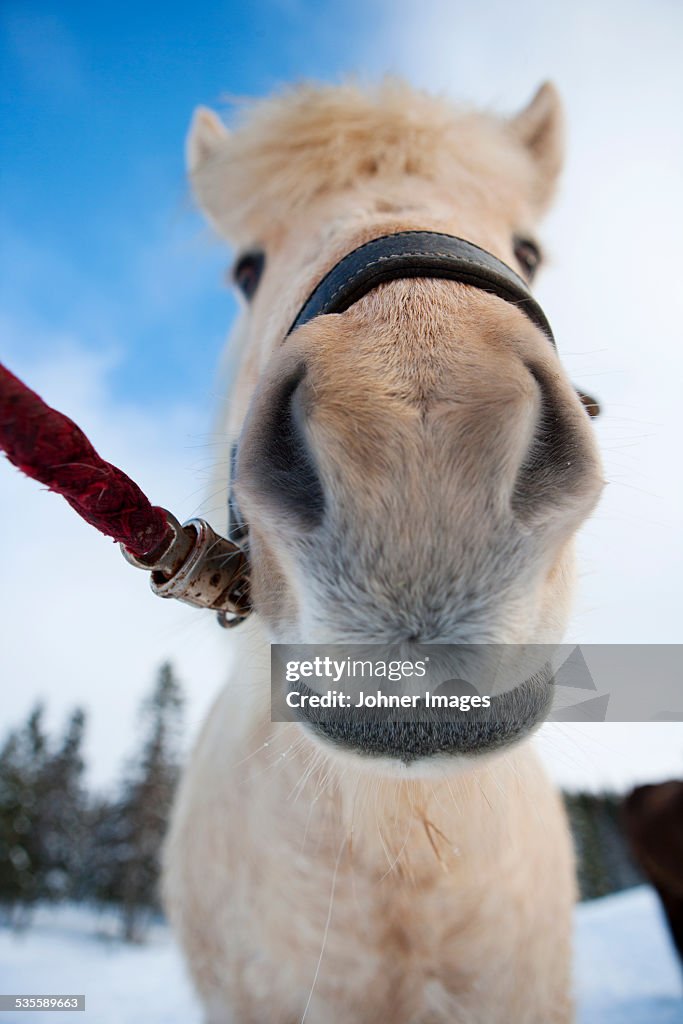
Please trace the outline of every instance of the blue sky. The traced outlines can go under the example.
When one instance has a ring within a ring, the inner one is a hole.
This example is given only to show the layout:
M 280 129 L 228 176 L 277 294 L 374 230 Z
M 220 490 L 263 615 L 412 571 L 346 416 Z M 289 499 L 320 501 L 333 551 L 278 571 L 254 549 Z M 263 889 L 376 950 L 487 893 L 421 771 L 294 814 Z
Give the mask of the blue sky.
M 43 329 L 76 331 L 93 350 L 115 349 L 120 359 L 110 381 L 115 392 L 134 400 L 161 401 L 182 391 L 184 398 L 197 401 L 207 389 L 206 367 L 217 359 L 235 303 L 228 289 L 220 287 L 227 256 L 193 218 L 184 176 L 183 141 L 192 109 L 198 103 L 216 104 L 224 94 L 260 95 L 296 77 L 330 78 L 353 66 L 354 40 L 367 40 L 374 30 L 372 5 L 359 17 L 360 4 L 266 0 L 260 3 L 201 3 L 196 12 L 188 3 L 4 3 L 0 23 L 0 110 L 5 136 L 0 201 L 3 242 L 0 263 L 2 308 L 34 330 L 37 346 Z M 153 376 L 156 391 L 150 398 L 149 377 Z M 30 330 L 21 343 L 31 345 Z
M 364 79 L 395 71 L 417 85 L 509 112 L 520 109 L 545 77 L 555 79 L 567 108 L 568 161 L 558 201 L 540 235 L 550 260 L 537 286 L 572 380 L 601 397 L 606 413 L 596 426 L 608 483 L 604 498 L 580 538 L 580 587 L 568 640 L 584 643 L 679 643 L 683 488 L 679 467 L 683 301 L 679 280 L 683 146 L 681 125 L 683 5 L 666 0 L 575 0 L 570 6 L 539 0 L 342 0 L 183 4 L 4 1 L 0 9 L 0 116 L 4 133 L 0 178 L 0 358 L 84 428 L 101 452 L 136 478 L 151 497 L 185 519 L 203 510 L 219 530 L 226 510 L 202 502 L 215 453 L 207 442 L 218 389 L 214 371 L 237 305 L 222 279 L 230 257 L 194 211 L 185 179 L 183 144 L 192 109 L 201 103 L 219 107 L 225 94 L 260 95 L 300 78 L 334 80 L 351 71 Z M 209 615 L 158 601 L 108 542 L 80 523 L 67 505 L 0 464 L 0 515 L 6 524 L 0 583 L 0 686 L 8 678 L 1 709 L 14 722 L 41 696 L 57 722 L 76 702 L 90 709 L 89 756 L 96 781 L 108 781 L 126 751 L 137 704 L 161 659 L 172 657 L 190 694 L 190 724 L 195 727 L 227 674 L 225 637 Z M 567 727 L 542 736 L 551 768 L 560 782 L 597 786 L 681 772 L 683 725 Z M 38 602 L 33 580 L 44 581 Z

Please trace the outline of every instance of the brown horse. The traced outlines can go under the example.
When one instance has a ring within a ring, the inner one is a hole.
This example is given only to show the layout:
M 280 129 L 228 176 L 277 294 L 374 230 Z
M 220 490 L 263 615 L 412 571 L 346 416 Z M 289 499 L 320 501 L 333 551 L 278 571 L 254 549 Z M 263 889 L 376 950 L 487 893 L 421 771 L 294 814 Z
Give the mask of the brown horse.
M 369 733 L 332 745 L 302 722 L 270 723 L 269 642 L 422 641 L 438 643 L 556 643 L 565 629 L 573 589 L 573 536 L 596 504 L 603 482 L 589 419 L 544 331 L 515 304 L 464 283 L 423 277 L 386 281 L 339 313 L 319 315 L 284 339 L 301 303 L 339 258 L 373 238 L 410 230 L 444 233 L 469 240 L 531 280 L 541 258 L 534 231 L 552 196 L 562 157 L 561 111 L 555 88 L 546 84 L 515 118 L 465 111 L 396 82 L 366 92 L 351 86 L 298 89 L 253 105 L 232 134 L 207 109 L 196 112 L 187 147 L 194 194 L 211 223 L 240 253 L 234 276 L 247 301 L 235 338 L 242 357 L 221 436 L 226 455 L 216 480 L 226 497 L 230 445 L 240 437 L 234 493 L 248 525 L 254 616 L 235 632 L 233 676 L 208 716 L 180 789 L 165 855 L 165 901 L 211 1024 L 447 1024 L 566 1024 L 571 1020 L 570 937 L 575 868 L 562 806 L 527 741 L 529 728 L 513 716 L 502 750 L 485 731 L 465 754 L 456 734 L 409 759 L 397 732 L 378 758 Z
M 666 915 L 673 942 L 683 963 L 683 781 L 672 780 L 666 782 L 636 787 L 625 800 L 622 813 L 625 831 L 635 860 L 657 892 Z

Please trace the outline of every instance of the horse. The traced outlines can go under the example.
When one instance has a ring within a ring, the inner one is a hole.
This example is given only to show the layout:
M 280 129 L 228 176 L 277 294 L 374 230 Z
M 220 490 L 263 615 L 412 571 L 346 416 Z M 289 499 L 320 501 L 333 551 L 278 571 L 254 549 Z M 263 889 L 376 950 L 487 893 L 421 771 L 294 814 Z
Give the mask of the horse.
M 328 306 L 301 322 L 301 306 L 349 255 L 418 236 L 480 254 L 480 263 L 526 288 L 543 260 L 535 229 L 553 197 L 563 158 L 563 106 L 550 82 L 515 116 L 460 107 L 394 79 L 372 86 L 303 84 L 247 104 L 231 129 L 209 108 L 195 110 L 185 149 L 193 194 L 209 223 L 238 253 L 232 276 L 244 302 L 229 350 L 239 365 L 226 397 L 215 483 L 223 503 L 231 491 L 241 524 L 247 523 L 252 616 L 231 633 L 232 674 L 207 716 L 179 786 L 163 857 L 163 899 L 209 1024 L 567 1024 L 572 1020 L 571 917 L 576 894 L 573 849 L 562 803 L 529 742 L 536 724 L 509 711 L 505 736 L 484 728 L 466 745 L 457 728 L 431 733 L 409 757 L 410 729 L 356 728 L 331 739 L 301 712 L 295 721 L 271 722 L 270 644 L 389 643 L 529 645 L 558 643 L 566 627 L 575 583 L 574 535 L 598 502 L 604 480 L 591 422 L 539 317 L 494 289 L 413 268 L 370 285 L 342 308 Z
M 683 780 L 669 780 L 660 783 L 637 786 L 625 798 L 621 811 L 622 825 L 634 860 L 657 893 L 666 917 L 672 941 L 683 967 Z

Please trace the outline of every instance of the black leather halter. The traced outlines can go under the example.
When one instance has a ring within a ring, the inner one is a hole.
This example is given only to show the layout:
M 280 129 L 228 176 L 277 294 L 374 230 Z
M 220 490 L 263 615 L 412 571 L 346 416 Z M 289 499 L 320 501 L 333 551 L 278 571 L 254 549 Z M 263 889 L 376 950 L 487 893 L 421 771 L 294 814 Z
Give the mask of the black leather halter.
M 463 239 L 443 233 L 424 231 L 404 231 L 373 239 L 348 253 L 323 277 L 302 307 L 288 331 L 286 336 L 319 315 L 343 312 L 380 284 L 394 280 L 419 277 L 448 279 L 485 291 L 519 307 L 536 326 L 540 328 L 554 345 L 554 338 L 548 320 L 523 279 L 506 264 L 490 253 Z
M 438 278 L 452 280 L 492 294 L 516 306 L 542 331 L 554 347 L 555 341 L 548 320 L 523 279 L 506 264 L 490 253 L 463 239 L 443 233 L 426 231 L 404 231 L 379 237 L 363 244 L 345 255 L 320 281 L 301 308 L 285 336 L 320 315 L 342 313 L 379 285 L 388 281 L 411 278 Z M 231 488 L 229 500 L 229 538 L 237 543 L 246 537 L 248 528 L 241 515 Z M 233 473 L 237 450 L 237 443 L 232 447 L 231 458 Z

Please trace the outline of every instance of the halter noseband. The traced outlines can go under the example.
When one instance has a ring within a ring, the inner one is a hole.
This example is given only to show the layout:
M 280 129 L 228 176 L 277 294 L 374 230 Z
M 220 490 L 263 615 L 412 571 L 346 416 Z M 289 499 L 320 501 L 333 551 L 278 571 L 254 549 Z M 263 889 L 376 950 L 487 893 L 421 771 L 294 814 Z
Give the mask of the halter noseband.
M 349 252 L 323 277 L 299 311 L 286 336 L 319 315 L 343 312 L 380 284 L 394 280 L 419 277 L 449 279 L 492 294 L 520 308 L 534 324 L 542 330 L 554 346 L 555 342 L 548 320 L 523 279 L 500 259 L 470 242 L 444 233 L 412 230 L 378 237 Z
M 518 307 L 543 333 L 555 348 L 555 340 L 547 318 L 522 278 L 496 256 L 466 240 L 445 233 L 410 230 L 378 237 L 363 244 L 342 257 L 320 281 L 303 305 L 285 335 L 285 339 L 298 328 L 320 315 L 342 313 L 379 285 L 388 281 L 418 277 L 449 279 L 492 294 Z M 237 543 L 244 541 L 248 533 L 248 527 L 242 516 L 231 487 L 228 502 L 228 538 Z M 234 475 L 238 445 L 236 441 L 231 448 L 231 479 Z

